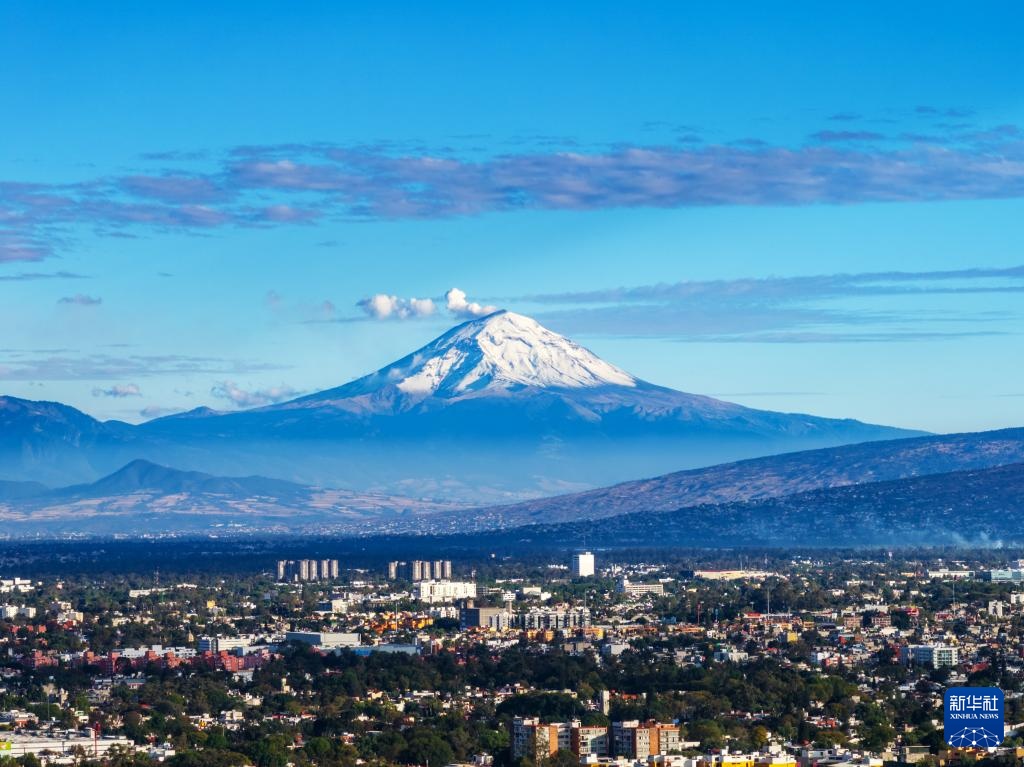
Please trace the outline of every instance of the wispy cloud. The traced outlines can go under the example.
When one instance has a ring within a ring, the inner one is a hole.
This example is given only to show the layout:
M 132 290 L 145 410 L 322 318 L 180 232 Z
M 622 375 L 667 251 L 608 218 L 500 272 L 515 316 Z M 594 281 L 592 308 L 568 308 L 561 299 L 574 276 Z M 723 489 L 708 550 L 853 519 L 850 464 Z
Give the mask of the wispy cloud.
M 579 292 L 525 296 L 509 300 L 540 304 L 542 318 L 564 332 L 675 338 L 681 340 L 705 340 L 773 343 L 794 342 L 869 342 L 922 340 L 1006 333 L 1000 323 L 1014 318 L 991 312 L 929 314 L 909 311 L 903 301 L 888 309 L 855 305 L 858 299 L 898 296 L 964 296 L 974 294 L 1024 294 L 1024 266 L 1003 268 L 982 268 L 912 272 L 885 272 L 748 279 L 690 281 Z
M 116 384 L 106 388 L 97 387 L 92 390 L 92 396 L 97 397 L 124 398 L 129 397 L 142 396 L 141 388 L 136 384 L 131 383 L 127 384 Z
M 59 299 L 57 303 L 83 306 L 96 306 L 102 304 L 102 298 L 79 293 L 71 296 L 66 296 Z
M 19 222 L 21 230 L 3 229 L 4 221 L 2 187 L 0 187 L 0 263 L 11 262 L 28 262 L 39 261 L 52 255 L 54 251 L 52 246 L 36 230 L 36 222 L 31 220 L 23 219 Z
M 166 375 L 178 376 L 196 374 L 206 374 L 227 376 L 283 370 L 284 366 L 271 363 L 240 360 L 227 360 L 210 357 L 171 354 L 118 356 L 105 354 L 79 354 L 65 349 L 51 349 L 25 350 L 9 349 L 0 351 L 0 380 L 38 381 L 43 380 L 86 380 L 91 381 L 135 379 Z
M 5 275 L 0 275 L 0 282 L 16 282 L 50 280 L 66 280 L 89 279 L 88 275 L 84 275 L 66 271 L 59 271 L 50 273 L 38 272 L 27 272 Z
M 182 408 L 172 407 L 167 407 L 155 405 L 151 405 L 143 408 L 139 411 L 139 415 L 144 419 L 152 419 L 182 412 Z
M 267 308 L 273 311 L 279 310 L 283 306 L 284 297 L 281 293 L 275 290 L 271 289 L 264 295 L 264 303 Z
M 970 117 L 974 115 L 974 111 L 969 109 L 952 107 L 938 107 L 926 105 L 918 105 L 914 110 L 918 115 L 958 118 Z
M 860 131 L 844 130 L 840 131 L 832 130 L 822 130 L 811 135 L 816 141 L 827 142 L 871 141 L 879 141 L 886 137 L 882 134 L 871 131 L 858 130 Z
M 216 383 L 211 389 L 211 394 L 215 397 L 227 400 L 239 408 L 259 407 L 284 401 L 298 396 L 301 392 L 287 385 L 283 385 L 262 389 L 248 390 L 239 386 L 233 381 L 226 380 Z
M 66 184 L 0 182 L 0 262 L 39 261 L 62 249 L 67 233 L 85 226 L 107 235 L 177 230 L 195 232 L 222 227 L 259 227 L 310 224 L 322 219 L 405 219 L 440 218 L 522 210 L 595 210 L 630 207 L 666 208 L 738 205 L 798 205 L 1008 198 L 1024 197 L 1024 131 L 1018 126 L 970 127 L 962 123 L 936 122 L 966 116 L 967 110 L 921 106 L 915 118 L 928 123 L 928 131 L 901 131 L 890 137 L 868 130 L 820 130 L 806 144 L 788 146 L 768 143 L 756 137 L 737 142 L 580 147 L 548 146 L 538 141 L 498 154 L 401 144 L 350 146 L 325 143 L 241 147 L 203 161 L 204 172 L 185 172 L 163 168 Z M 857 115 L 838 113 L 831 119 L 852 121 Z

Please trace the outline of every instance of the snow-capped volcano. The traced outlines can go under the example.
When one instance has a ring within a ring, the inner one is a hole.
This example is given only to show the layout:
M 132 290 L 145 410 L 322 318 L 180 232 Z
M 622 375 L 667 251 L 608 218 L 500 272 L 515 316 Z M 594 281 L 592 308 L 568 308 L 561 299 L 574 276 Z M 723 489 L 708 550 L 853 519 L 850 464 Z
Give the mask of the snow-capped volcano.
M 397 389 L 410 394 L 457 394 L 485 389 L 511 389 L 521 387 L 581 388 L 608 385 L 635 386 L 635 379 L 627 373 L 599 358 L 588 350 L 545 328 L 531 318 L 507 311 L 500 311 L 486 317 L 465 323 L 439 338 L 415 354 L 382 370 L 379 375 L 396 382 Z
M 570 340 L 545 328 L 532 318 L 502 310 L 457 326 L 420 349 L 376 372 L 341 387 L 305 397 L 290 404 L 305 406 L 384 392 L 399 393 L 408 404 L 427 397 L 452 398 L 475 395 L 499 394 L 525 389 L 580 389 L 610 386 L 636 387 L 637 379 Z
M 589 487 L 713 463 L 793 450 L 912 435 L 904 431 L 852 421 L 758 410 L 696 394 L 686 393 L 642 381 L 524 315 L 501 311 L 459 325 L 408 356 L 348 384 L 282 403 L 245 411 L 189 413 L 157 419 L 135 427 L 124 424 L 100 424 L 79 413 L 91 430 L 87 439 L 65 434 L 55 421 L 42 432 L 23 405 L 13 409 L 6 456 L 65 455 L 77 481 L 93 479 L 139 457 L 163 465 L 221 475 L 259 475 L 295 481 L 408 496 L 493 502 Z M 21 476 L 32 480 L 43 477 L 26 471 Z

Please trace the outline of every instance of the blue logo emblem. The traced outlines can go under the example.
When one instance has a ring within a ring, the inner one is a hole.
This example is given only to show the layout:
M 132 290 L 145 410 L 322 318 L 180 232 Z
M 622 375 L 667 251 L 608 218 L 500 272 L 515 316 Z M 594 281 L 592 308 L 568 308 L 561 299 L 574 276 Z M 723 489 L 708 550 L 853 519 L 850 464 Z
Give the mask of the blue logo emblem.
M 955 748 L 994 748 L 1002 742 L 1004 737 L 1004 695 L 1000 689 L 989 687 L 954 687 L 946 690 L 944 698 L 944 738 L 947 744 Z

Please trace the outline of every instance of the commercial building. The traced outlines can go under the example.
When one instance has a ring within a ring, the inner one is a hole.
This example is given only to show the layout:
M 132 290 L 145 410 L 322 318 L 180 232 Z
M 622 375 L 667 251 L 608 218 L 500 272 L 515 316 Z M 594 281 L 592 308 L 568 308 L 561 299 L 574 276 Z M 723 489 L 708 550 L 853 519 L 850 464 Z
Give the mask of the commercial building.
M 317 611 L 322 613 L 343 614 L 347 612 L 349 604 L 347 599 L 343 597 L 331 597 L 330 599 L 324 600 L 318 603 Z
M 83 752 L 88 758 L 100 758 L 106 755 L 113 747 L 130 752 L 136 751 L 134 742 L 130 739 L 122 736 L 96 736 L 90 729 L 81 731 L 69 731 L 60 735 L 48 735 L 7 732 L 0 734 L 0 756 L 15 758 L 31 755 L 43 758 L 44 762 L 65 757 L 76 757 Z
M 224 651 L 228 652 L 246 649 L 254 643 L 254 638 L 251 634 L 235 637 L 205 636 L 199 638 L 197 648 L 200 653 L 207 652 L 218 653 Z
M 984 581 L 999 582 L 1011 582 L 1018 583 L 1024 581 L 1024 569 L 1016 568 L 1009 569 L 989 570 L 980 572 L 980 579 Z
M 591 623 L 591 614 L 588 608 L 575 607 L 571 608 L 535 608 L 515 615 L 515 625 L 524 630 L 560 630 L 589 627 Z
M 687 574 L 687 577 L 709 580 L 723 581 L 742 580 L 763 580 L 773 575 L 768 571 L 748 570 L 694 570 Z
M 300 631 L 288 631 L 285 635 L 286 641 L 297 642 L 315 646 L 324 649 L 333 649 L 345 647 L 356 647 L 360 645 L 360 636 L 356 633 L 330 632 Z
M 577 578 L 590 577 L 595 574 L 595 558 L 593 553 L 587 551 L 575 553 L 572 557 L 571 564 L 571 571 L 572 577 Z
M 480 628 L 492 631 L 506 631 L 513 625 L 514 615 L 507 609 L 503 607 L 477 607 L 469 604 L 459 610 L 460 625 L 461 629 Z
M 639 596 L 647 594 L 660 595 L 664 594 L 664 585 L 661 583 L 634 583 L 623 577 L 618 584 L 618 591 L 631 597 Z
M 454 602 L 461 599 L 476 598 L 477 594 L 476 584 L 472 582 L 423 580 L 416 583 L 413 593 L 415 599 L 429 604 Z
M 957 666 L 959 659 L 958 648 L 952 646 L 932 644 L 934 645 L 912 645 L 901 647 L 901 660 L 906 664 L 912 664 L 936 668 Z

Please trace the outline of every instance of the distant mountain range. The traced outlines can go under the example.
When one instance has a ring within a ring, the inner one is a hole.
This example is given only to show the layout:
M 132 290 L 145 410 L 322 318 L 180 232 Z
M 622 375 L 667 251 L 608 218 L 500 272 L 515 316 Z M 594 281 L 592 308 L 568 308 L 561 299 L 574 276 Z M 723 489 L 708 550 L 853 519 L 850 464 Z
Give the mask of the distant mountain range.
M 993 541 L 1024 538 L 1020 479 L 1024 470 L 1024 428 L 980 433 L 923 437 L 805 451 L 680 472 L 591 491 L 505 506 L 474 508 L 419 499 L 313 487 L 258 476 L 219 477 L 136 461 L 93 483 L 51 490 L 35 483 L 0 483 L 0 534 L 11 536 L 294 533 L 330 535 L 448 535 L 447 545 L 492 547 L 502 543 L 547 540 L 546 545 L 638 546 L 651 545 L 720 546 L 751 545 L 886 545 Z
M 995 467 L 1024 461 L 1024 427 L 985 432 L 931 436 L 866 443 L 776 455 L 679 472 L 588 491 L 475 510 L 473 514 L 441 514 L 430 519 L 431 530 L 462 531 L 514 527 L 538 523 L 553 523 L 598 519 L 629 514 L 668 511 L 686 507 L 793 496 L 807 491 Z M 407 519 L 404 524 L 421 524 L 419 519 Z
M 227 413 L 204 408 L 135 425 L 113 421 L 101 422 L 63 404 L 0 397 L 0 480 L 41 482 L 53 486 L 92 482 L 137 459 L 215 475 L 261 475 L 309 485 L 344 488 L 352 491 L 487 505 L 581 490 L 668 471 L 790 451 L 918 435 L 914 432 L 858 422 L 757 410 L 644 382 L 521 314 L 499 312 L 458 326 L 412 354 L 372 374 L 337 388 L 268 407 Z
M 219 477 L 197 472 L 175 470 L 138 459 L 94 483 L 51 489 L 35 483 L 0 483 L 0 536 L 120 535 L 133 537 L 164 534 L 320 533 L 326 531 L 358 531 L 369 525 L 378 530 L 388 530 L 388 520 L 399 520 L 405 515 L 430 515 L 457 508 L 456 504 L 440 504 L 432 501 L 305 486 L 285 481 L 257 476 L 239 477 Z
M 1024 540 L 1024 462 L 1005 466 L 814 490 L 780 497 L 729 503 L 688 506 L 669 511 L 635 512 L 606 519 L 597 524 L 590 520 L 525 526 L 504 530 L 452 535 L 442 541 L 448 549 L 495 550 L 586 547 L 597 548 L 665 548 L 669 547 L 720 548 L 815 548 L 945 546 L 1020 546 Z

